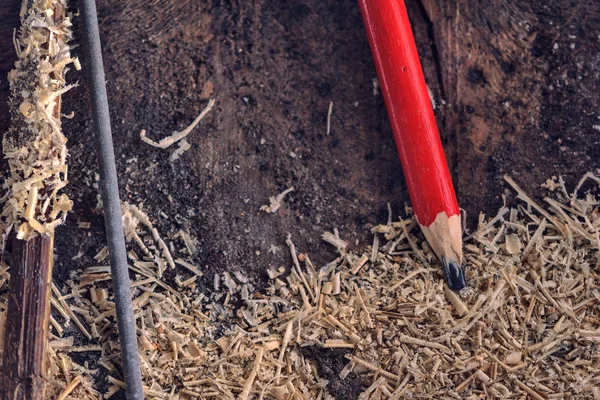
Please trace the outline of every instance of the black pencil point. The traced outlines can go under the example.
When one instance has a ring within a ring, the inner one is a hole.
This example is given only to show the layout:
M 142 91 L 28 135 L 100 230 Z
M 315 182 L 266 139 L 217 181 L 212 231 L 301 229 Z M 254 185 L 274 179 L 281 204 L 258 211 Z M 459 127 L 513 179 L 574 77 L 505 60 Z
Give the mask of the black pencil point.
M 460 291 L 466 287 L 466 282 L 463 270 L 461 266 L 455 261 L 448 261 L 442 256 L 442 262 L 448 286 L 451 290 L 456 291 Z

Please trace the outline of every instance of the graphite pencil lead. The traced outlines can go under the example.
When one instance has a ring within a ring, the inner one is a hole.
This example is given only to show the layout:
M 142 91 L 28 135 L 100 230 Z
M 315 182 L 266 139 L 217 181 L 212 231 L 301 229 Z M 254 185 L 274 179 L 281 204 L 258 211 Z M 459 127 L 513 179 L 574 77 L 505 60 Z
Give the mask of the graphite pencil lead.
M 449 288 L 454 291 L 460 291 L 466 287 L 466 282 L 463 270 L 461 266 L 457 261 L 451 260 L 448 261 L 444 256 L 441 260 L 443 265 L 444 271 Z

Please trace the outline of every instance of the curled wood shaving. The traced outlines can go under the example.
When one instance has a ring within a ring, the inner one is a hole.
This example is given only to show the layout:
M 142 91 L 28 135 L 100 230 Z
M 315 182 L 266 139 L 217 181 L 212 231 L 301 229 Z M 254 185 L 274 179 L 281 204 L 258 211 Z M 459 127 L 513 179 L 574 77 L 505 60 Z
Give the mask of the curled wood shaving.
M 262 205 L 259 210 L 269 213 L 276 213 L 281 206 L 282 206 L 282 202 L 286 195 L 294 191 L 294 187 L 290 187 L 277 195 L 269 198 L 270 204 L 268 205 Z
M 188 136 L 191 132 L 198 124 L 212 109 L 215 103 L 215 99 L 211 99 L 207 105 L 188 127 L 181 131 L 175 132 L 170 136 L 162 139 L 158 142 L 153 141 L 146 136 L 146 131 L 142 130 L 140 133 L 140 137 L 142 141 L 154 147 L 157 147 L 163 149 L 167 148 Z M 176 150 L 177 156 L 172 156 L 178 158 L 183 152 L 182 147 L 180 149 Z
M 5 234 L 15 230 L 19 239 L 26 240 L 37 234 L 53 235 L 56 226 L 63 222 L 73 205 L 66 195 L 59 192 L 67 183 L 67 140 L 61 130 L 60 96 L 77 85 L 65 85 L 65 75 L 71 62 L 78 68 L 79 62 L 71 57 L 68 42 L 72 39 L 71 18 L 66 14 L 67 6 L 65 0 L 35 0 L 23 3 L 21 11 L 21 26 L 14 40 L 18 59 L 8 77 L 11 89 L 9 101 L 11 112 L 11 126 L 4 136 L 2 144 L 5 157 L 8 161 L 10 172 L 2 187 L 8 192 L 3 199 L 3 206 L 0 216 L 0 227 Z

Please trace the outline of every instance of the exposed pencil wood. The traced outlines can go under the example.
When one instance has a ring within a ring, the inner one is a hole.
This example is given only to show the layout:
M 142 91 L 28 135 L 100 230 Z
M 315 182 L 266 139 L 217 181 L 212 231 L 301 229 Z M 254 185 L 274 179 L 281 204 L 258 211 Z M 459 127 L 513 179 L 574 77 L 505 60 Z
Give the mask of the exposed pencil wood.
M 461 264 L 463 256 L 462 243 L 462 236 L 460 215 L 456 215 L 448 216 L 445 212 L 441 212 L 437 216 L 432 224 L 428 226 L 420 225 L 424 235 L 430 245 L 436 254 L 440 259 L 444 257 L 448 260 L 454 260 Z

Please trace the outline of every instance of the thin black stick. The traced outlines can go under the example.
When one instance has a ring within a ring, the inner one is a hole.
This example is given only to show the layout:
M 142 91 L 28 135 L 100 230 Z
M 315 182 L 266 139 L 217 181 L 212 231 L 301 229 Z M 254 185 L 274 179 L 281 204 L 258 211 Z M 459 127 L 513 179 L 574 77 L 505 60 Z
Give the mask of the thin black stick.
M 105 225 L 111 265 L 111 271 L 115 300 L 123 369 L 126 386 L 126 395 L 129 400 L 144 400 L 135 320 L 133 311 L 129 276 L 120 202 L 107 96 L 96 7 L 95 0 L 80 0 L 83 22 L 85 45 L 84 50 L 86 63 L 84 67 L 90 88 L 96 147 L 104 208 Z

